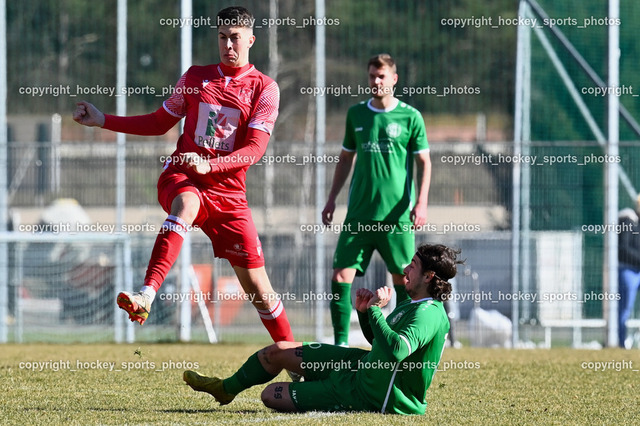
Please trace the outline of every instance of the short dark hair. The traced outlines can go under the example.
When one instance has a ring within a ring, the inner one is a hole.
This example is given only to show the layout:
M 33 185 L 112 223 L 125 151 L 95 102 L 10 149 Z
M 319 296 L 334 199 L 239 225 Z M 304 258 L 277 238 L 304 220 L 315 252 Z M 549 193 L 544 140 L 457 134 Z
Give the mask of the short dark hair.
M 416 253 L 421 262 L 422 273 L 434 272 L 435 274 L 428 284 L 428 292 L 434 299 L 442 301 L 448 297 L 452 290 L 451 284 L 447 281 L 457 275 L 457 265 L 465 262 L 457 258 L 461 250 L 455 250 L 441 244 L 424 244 L 419 247 Z
M 376 68 L 381 68 L 384 66 L 388 66 L 396 74 L 396 66 L 395 61 L 390 54 L 386 53 L 380 53 L 370 58 L 367 65 L 368 70 L 372 65 Z
M 216 18 L 217 27 L 223 26 L 252 28 L 255 21 L 254 17 L 248 9 L 240 6 L 231 6 L 219 11 Z

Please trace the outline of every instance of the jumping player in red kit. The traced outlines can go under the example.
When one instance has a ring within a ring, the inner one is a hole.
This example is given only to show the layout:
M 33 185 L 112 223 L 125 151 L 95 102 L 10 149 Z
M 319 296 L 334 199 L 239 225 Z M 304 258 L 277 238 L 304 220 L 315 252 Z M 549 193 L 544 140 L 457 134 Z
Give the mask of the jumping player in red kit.
M 179 254 L 186 232 L 192 225 L 201 228 L 211 240 L 215 256 L 228 259 L 245 291 L 256 308 L 261 319 L 274 341 L 293 341 L 293 335 L 282 303 L 273 289 L 265 270 L 262 249 L 246 198 L 246 169 L 260 160 L 265 151 L 278 114 L 279 92 L 277 83 L 257 70 L 249 61 L 249 51 L 255 40 L 252 30 L 254 19 L 249 11 L 241 7 L 228 7 L 217 14 L 218 43 L 221 63 L 207 66 L 192 66 L 177 82 L 174 92 L 157 111 L 147 115 L 123 117 L 104 114 L 89 102 L 79 102 L 73 116 L 74 120 L 86 126 L 97 126 L 114 131 L 139 135 L 163 135 L 184 117 L 184 130 L 178 141 L 176 150 L 166 162 L 158 183 L 158 196 L 161 206 L 169 214 L 156 239 L 142 289 L 137 293 L 121 292 L 117 298 L 118 305 L 128 313 L 131 320 L 143 324 L 148 317 L 154 297 Z

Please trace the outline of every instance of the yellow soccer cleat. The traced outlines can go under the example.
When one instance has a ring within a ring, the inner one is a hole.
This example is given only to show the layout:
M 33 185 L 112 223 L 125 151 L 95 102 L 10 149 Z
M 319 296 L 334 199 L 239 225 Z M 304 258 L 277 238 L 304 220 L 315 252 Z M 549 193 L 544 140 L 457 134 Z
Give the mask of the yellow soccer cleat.
M 230 404 L 236 395 L 227 393 L 224 389 L 223 384 L 223 380 L 216 377 L 209 377 L 203 376 L 193 371 L 187 371 L 183 372 L 183 379 L 192 389 L 196 391 L 209 393 L 211 395 L 222 405 Z

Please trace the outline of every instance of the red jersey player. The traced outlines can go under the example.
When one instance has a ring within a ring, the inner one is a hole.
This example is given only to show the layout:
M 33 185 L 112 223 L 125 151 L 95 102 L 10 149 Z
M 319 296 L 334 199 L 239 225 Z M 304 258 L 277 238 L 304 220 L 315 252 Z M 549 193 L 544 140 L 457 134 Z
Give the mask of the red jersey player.
M 255 40 L 252 30 L 254 19 L 249 11 L 241 7 L 232 7 L 221 10 L 217 15 L 218 41 L 221 63 L 207 66 L 192 66 L 179 80 L 172 94 L 155 113 L 139 116 L 121 117 L 104 114 L 89 102 L 79 102 L 73 116 L 74 120 L 81 124 L 137 135 L 162 135 L 185 117 L 184 130 L 178 141 L 176 150 L 167 161 L 158 182 L 158 198 L 164 210 L 169 214 L 156 240 L 142 288 L 139 293 L 120 292 L 117 304 L 128 313 L 131 320 L 143 324 L 147 318 L 155 295 L 179 254 L 184 236 L 191 225 L 201 228 L 211 240 L 215 256 L 228 259 L 233 267 L 240 282 L 274 341 L 293 341 L 293 335 L 282 303 L 273 289 L 266 273 L 261 246 L 246 199 L 245 177 L 247 168 L 261 159 L 264 153 L 278 113 L 279 91 L 276 82 L 258 71 L 249 62 L 249 51 Z

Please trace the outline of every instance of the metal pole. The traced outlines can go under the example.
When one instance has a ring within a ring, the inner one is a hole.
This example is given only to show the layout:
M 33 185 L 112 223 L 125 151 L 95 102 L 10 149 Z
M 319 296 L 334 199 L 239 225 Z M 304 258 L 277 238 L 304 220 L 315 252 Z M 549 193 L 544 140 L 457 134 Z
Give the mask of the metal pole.
M 58 195 L 60 188 L 60 152 L 61 136 L 62 132 L 61 128 L 62 119 L 61 114 L 55 113 L 51 117 L 51 137 L 50 160 L 50 191 L 54 194 Z
M 522 183 L 521 166 L 519 162 L 514 162 L 512 172 L 512 211 L 511 270 L 511 287 L 513 296 L 511 317 L 512 323 L 512 346 L 516 345 L 519 340 L 519 306 L 516 295 L 520 288 L 521 234 L 521 188 Z M 525 69 L 531 65 L 527 61 L 530 55 L 525 52 L 530 49 L 530 34 L 526 26 L 518 26 L 517 35 L 515 104 L 514 131 L 514 157 L 522 154 L 522 145 L 524 137 L 524 118 L 525 105 L 529 100 L 524 97 L 525 91 L 524 87 L 528 84 L 525 80 L 529 74 Z M 519 16 L 525 16 L 527 12 L 527 6 L 525 1 L 521 1 L 519 7 Z
M 131 245 L 131 241 L 128 234 L 119 234 L 123 236 L 116 241 L 116 259 L 115 276 L 118 283 L 122 283 L 124 291 L 133 292 L 133 280 L 131 260 L 132 258 Z M 121 343 L 125 340 L 127 344 L 135 342 L 135 331 L 133 322 L 124 322 L 125 317 L 122 312 L 116 304 L 114 304 L 114 325 L 115 333 L 114 338 L 116 343 Z M 117 296 L 118 292 L 117 286 L 114 289 L 114 300 Z
M 530 204 L 531 196 L 531 168 L 529 164 L 525 162 L 522 166 L 522 184 L 521 195 L 522 199 L 521 216 L 521 234 L 520 238 L 521 254 L 521 283 L 520 290 L 525 294 L 532 292 L 531 285 L 531 276 L 533 272 L 531 268 L 531 208 Z M 523 92 L 522 113 L 522 131 L 521 135 L 522 147 L 522 154 L 529 157 L 531 148 L 530 120 L 531 94 L 531 28 L 527 26 L 522 32 L 525 49 L 523 53 L 524 57 L 523 81 L 522 88 Z M 522 318 L 529 320 L 531 316 L 532 303 L 524 302 L 522 308 Z M 524 11 L 529 14 L 529 9 L 525 4 Z M 514 345 L 518 340 L 513 340 Z M 521 318 L 515 318 L 518 322 Z M 520 298 L 515 298 L 517 302 Z M 520 336 L 516 333 L 516 338 Z
M 186 294 L 185 298 L 180 305 L 179 310 L 180 314 L 179 323 L 179 340 L 186 342 L 191 341 L 191 330 L 192 326 L 191 317 L 191 299 L 189 296 L 191 292 L 189 271 L 191 267 L 192 261 L 191 243 L 193 242 L 189 231 L 185 236 L 180 256 L 180 292 Z M 187 24 L 182 26 L 181 31 L 181 53 L 180 60 L 182 73 L 186 72 L 192 64 L 192 25 L 190 25 L 192 14 L 192 0 L 181 0 L 181 17 Z
M 133 292 L 133 278 L 132 255 L 131 241 L 128 235 L 126 234 L 123 245 L 123 262 L 124 285 L 125 291 Z M 133 343 L 135 340 L 135 330 L 133 322 L 127 322 L 125 338 L 127 343 Z
M 181 27 L 181 73 L 185 73 L 192 64 L 192 25 L 189 23 L 193 21 L 187 18 L 192 18 L 192 0 L 181 0 L 181 17 L 186 24 Z M 217 34 L 214 38 L 217 40 Z
M 325 0 L 315 0 L 315 15 L 318 22 L 315 27 L 316 49 L 315 54 L 316 76 L 316 87 L 325 87 L 325 27 L 322 23 L 325 16 Z M 317 158 L 322 158 L 324 151 L 324 145 L 326 137 L 326 102 L 325 95 L 316 96 L 316 139 L 315 150 Z M 317 232 L 315 236 L 316 259 L 315 282 L 316 295 L 321 296 L 325 288 L 325 250 L 323 233 Z M 315 219 L 320 219 L 325 200 L 325 189 L 326 173 L 325 166 L 322 161 L 316 161 L 316 176 Z M 323 338 L 324 330 L 324 323 L 325 305 L 322 301 L 323 297 L 317 297 L 315 315 L 315 335 L 318 342 Z
M 124 339 L 124 315 L 116 303 L 113 304 L 114 316 L 114 339 L 115 343 L 122 343 Z M 115 250 L 115 266 L 114 270 L 115 280 L 118 284 L 124 282 L 124 258 L 123 249 L 119 242 L 117 242 Z M 114 285 L 113 301 L 116 299 L 119 292 L 118 285 Z
M 182 342 L 189 342 L 191 339 L 191 316 L 192 308 L 191 304 L 192 296 L 190 271 L 191 265 L 191 233 L 187 232 L 185 236 L 180 256 L 180 280 L 179 293 L 184 297 L 180 303 L 179 310 L 180 314 L 179 325 L 179 340 Z
M 127 58 L 127 0 L 118 0 L 117 5 L 117 20 L 116 87 L 116 114 L 120 116 L 125 116 L 127 108 L 127 100 L 123 90 L 126 86 Z M 115 183 L 116 187 L 115 214 L 116 231 L 122 230 L 124 221 L 124 211 L 126 203 L 126 136 L 124 133 L 117 133 L 116 138 L 116 170 Z M 118 245 L 116 258 L 118 263 L 123 262 L 122 249 Z M 116 271 L 116 275 L 119 280 L 123 278 L 122 269 L 123 264 L 119 264 Z M 116 311 L 116 331 L 121 325 L 121 318 Z M 122 342 L 122 337 L 117 330 L 115 336 L 116 342 Z M 131 333 L 128 328 L 126 333 Z
M 609 231 L 605 236 L 604 267 L 604 281 L 603 290 L 606 295 L 618 294 L 618 243 L 617 234 Z M 605 196 L 605 224 L 617 223 L 618 211 L 618 163 L 606 161 L 605 166 L 606 185 Z M 609 158 L 617 158 L 619 154 L 619 95 L 616 94 L 616 90 L 610 90 L 608 97 L 608 140 L 606 153 Z M 619 25 L 610 25 L 608 29 L 609 40 L 608 45 L 608 63 L 609 87 L 614 88 L 619 87 Z M 618 329 L 618 302 L 605 297 L 603 308 L 607 324 L 607 337 L 606 342 L 608 347 L 615 347 L 618 343 L 617 333 Z M 609 18 L 615 20 L 619 18 L 619 0 L 609 0 Z
M 268 163 L 264 168 L 264 183 L 263 187 L 264 203 L 264 230 L 266 238 L 262 245 L 266 244 L 263 251 L 265 253 L 275 253 L 277 249 L 274 249 L 274 239 L 272 234 L 273 228 L 274 185 L 275 177 L 275 166 Z M 278 76 L 278 42 L 277 25 L 271 25 L 268 29 L 268 75 L 277 82 Z M 277 0 L 269 0 L 269 17 L 274 23 L 277 18 L 278 14 Z M 268 157 L 274 154 L 275 139 L 272 133 L 265 153 Z M 279 284 L 276 288 L 282 288 Z
M 117 69 L 116 84 L 117 88 L 116 107 L 116 114 L 120 116 L 126 115 L 127 105 L 127 99 L 123 91 L 126 86 L 127 58 L 127 0 L 118 0 L 117 7 Z M 125 174 L 126 166 L 126 135 L 123 133 L 117 133 L 116 170 L 116 229 L 121 231 L 124 220 L 124 212 L 126 201 L 126 178 Z
M 7 38 L 6 23 L 6 0 L 0 0 L 0 232 L 7 231 L 8 215 L 8 181 L 7 177 L 8 153 L 7 108 L 7 47 L 6 42 Z M 8 246 L 5 242 L 0 245 L 0 343 L 6 343 L 8 340 L 8 324 L 7 320 L 9 315 L 8 302 Z

